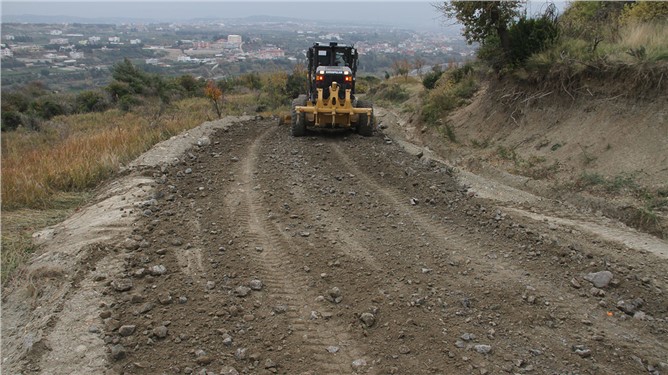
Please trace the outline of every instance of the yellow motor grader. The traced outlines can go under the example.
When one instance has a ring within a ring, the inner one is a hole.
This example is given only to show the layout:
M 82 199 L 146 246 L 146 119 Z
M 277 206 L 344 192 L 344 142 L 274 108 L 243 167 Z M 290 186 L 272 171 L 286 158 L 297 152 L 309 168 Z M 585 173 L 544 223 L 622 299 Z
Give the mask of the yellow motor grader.
M 339 45 L 335 42 L 330 42 L 327 46 L 316 42 L 308 51 L 308 85 L 307 94 L 298 96 L 292 103 L 291 124 L 291 134 L 296 137 L 304 136 L 309 128 L 343 128 L 353 129 L 363 136 L 372 136 L 374 127 L 374 120 L 372 104 L 366 101 L 358 100 L 355 95 L 355 86 L 358 56 L 358 52 L 353 46 Z

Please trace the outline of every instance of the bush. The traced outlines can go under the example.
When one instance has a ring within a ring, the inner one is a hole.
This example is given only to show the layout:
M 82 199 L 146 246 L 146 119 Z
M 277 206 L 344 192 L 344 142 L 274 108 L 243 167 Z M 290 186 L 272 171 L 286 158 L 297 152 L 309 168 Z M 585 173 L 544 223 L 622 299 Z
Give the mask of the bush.
M 293 99 L 302 94 L 306 94 L 308 85 L 307 78 L 307 73 L 305 69 L 301 65 L 297 65 L 293 70 L 293 72 L 287 76 L 285 87 L 285 91 L 288 97 Z
M 409 99 L 410 95 L 403 86 L 395 83 L 384 83 L 374 87 L 369 90 L 369 94 L 376 99 L 389 101 L 392 102 L 403 102 Z
M 439 80 L 443 73 L 443 71 L 441 70 L 439 65 L 436 65 L 432 71 L 424 75 L 422 82 L 424 87 L 429 90 L 431 90 L 435 87 L 438 80 Z
M 435 123 L 452 110 L 466 103 L 467 99 L 471 98 L 478 88 L 478 84 L 473 75 L 473 67 L 470 65 L 464 65 L 463 67 L 450 70 L 445 72 L 437 82 L 435 87 L 427 93 L 422 109 L 421 116 L 422 120 L 427 123 Z M 454 137 L 447 136 L 454 142 Z
M 507 61 L 519 66 L 523 66 L 525 62 L 531 55 L 541 52 L 553 44 L 558 35 L 558 28 L 556 22 L 549 17 L 544 16 L 538 19 L 529 19 L 523 18 L 509 28 L 510 40 L 510 55 Z
M 31 109 L 40 117 L 47 120 L 59 115 L 64 115 L 69 112 L 67 107 L 62 103 L 55 98 L 51 96 L 44 96 L 46 97 L 41 97 L 31 103 Z
M 76 96 L 75 100 L 75 104 L 76 112 L 81 113 L 96 112 L 100 112 L 105 110 L 109 108 L 109 101 L 107 96 L 101 92 L 97 91 L 84 91 Z
M 185 93 L 187 97 L 195 97 L 200 96 L 204 88 L 205 84 L 204 80 L 199 80 L 195 79 L 192 75 L 187 74 L 181 76 L 177 78 L 177 82 L 180 87 Z
M 626 4 L 620 16 L 620 21 L 622 24 L 656 22 L 665 22 L 668 18 L 668 2 L 658 1 L 657 2 L 651 1 L 644 1 L 640 2 L 636 2 L 631 4 Z
M 1 130 L 2 132 L 15 130 L 22 124 L 21 117 L 20 113 L 16 111 L 4 111 L 3 109 L 1 116 L 2 121 L 1 126 Z

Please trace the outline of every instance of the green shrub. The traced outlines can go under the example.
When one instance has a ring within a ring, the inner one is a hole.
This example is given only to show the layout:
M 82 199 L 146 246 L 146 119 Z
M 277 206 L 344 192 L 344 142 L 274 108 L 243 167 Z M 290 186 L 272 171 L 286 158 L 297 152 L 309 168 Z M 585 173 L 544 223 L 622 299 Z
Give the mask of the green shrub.
M 22 124 L 20 112 L 16 111 L 5 111 L 3 110 L 1 114 L 1 130 L 2 132 L 15 130 Z
M 78 113 L 99 112 L 103 111 L 109 108 L 110 103 L 109 102 L 108 97 L 99 91 L 83 91 L 76 96 L 75 101 L 75 108 Z
M 31 103 L 31 109 L 40 117 L 47 120 L 59 115 L 64 115 L 69 112 L 67 107 L 53 96 L 45 96 L 39 98 Z
M 369 90 L 369 94 L 376 99 L 389 101 L 390 102 L 403 102 L 407 100 L 410 96 L 404 87 L 396 83 L 385 83 L 385 82 L 381 84 L 374 87 Z
M 462 105 L 475 94 L 478 88 L 478 84 L 473 74 L 473 67 L 470 65 L 464 65 L 463 67 L 449 70 L 445 72 L 437 82 L 434 88 L 428 92 L 423 103 L 421 114 L 422 120 L 427 123 L 435 123 L 452 110 Z
M 439 65 L 436 65 L 434 69 L 432 69 L 432 71 L 425 74 L 422 81 L 423 85 L 426 89 L 430 90 L 434 89 L 438 80 L 439 80 L 443 73 L 443 71 L 441 70 Z
M 512 63 L 521 67 L 524 63 L 531 55 L 542 51 L 553 44 L 558 35 L 558 27 L 553 19 L 544 16 L 538 19 L 529 19 L 523 18 L 509 28 L 510 40 L 510 55 L 508 60 Z

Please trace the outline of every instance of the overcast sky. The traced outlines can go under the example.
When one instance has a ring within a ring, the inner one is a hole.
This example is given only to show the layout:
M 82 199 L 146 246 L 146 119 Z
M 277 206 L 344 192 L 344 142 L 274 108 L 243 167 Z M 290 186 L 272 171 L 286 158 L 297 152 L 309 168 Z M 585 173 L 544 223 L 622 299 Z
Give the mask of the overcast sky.
M 177 2 L 153 1 L 130 2 L 90 1 L 67 2 L 43 0 L 39 2 L 31 1 L 2 1 L 3 20 L 7 15 L 26 15 L 59 16 L 63 15 L 90 18 L 124 17 L 173 21 L 197 18 L 235 18 L 260 15 L 265 15 L 320 20 L 349 20 L 358 23 L 368 22 L 375 24 L 395 25 L 399 27 L 424 28 L 438 29 L 444 25 L 443 20 L 433 7 L 429 1 L 369 1 L 363 2 L 343 1 L 307 1 L 294 2 L 272 1 L 246 1 L 242 2 L 220 1 Z

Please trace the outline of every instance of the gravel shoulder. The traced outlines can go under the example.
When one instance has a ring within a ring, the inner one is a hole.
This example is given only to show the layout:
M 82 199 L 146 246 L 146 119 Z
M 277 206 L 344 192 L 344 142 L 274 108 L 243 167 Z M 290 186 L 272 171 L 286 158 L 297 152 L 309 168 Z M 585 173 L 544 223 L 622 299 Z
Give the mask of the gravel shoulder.
M 506 188 L 470 176 L 468 180 L 424 149 L 415 151 L 390 129 L 367 138 L 351 134 L 322 134 L 301 138 L 290 138 L 288 129 L 262 118 L 236 118 L 209 124 L 205 132 L 174 139 L 153 150 L 160 156 L 145 155 L 121 179 L 104 188 L 98 201 L 63 223 L 38 235 L 44 247 L 26 272 L 26 283 L 2 294 L 3 371 L 10 373 L 213 374 L 451 374 L 542 373 L 547 374 L 668 373 L 668 261 L 651 247 L 663 248 L 664 243 L 628 243 L 584 229 L 595 217 L 575 217 L 551 202 L 508 189 L 495 201 L 495 192 Z

